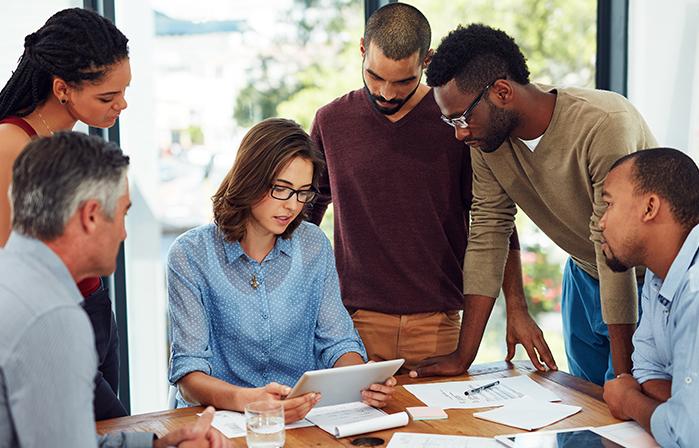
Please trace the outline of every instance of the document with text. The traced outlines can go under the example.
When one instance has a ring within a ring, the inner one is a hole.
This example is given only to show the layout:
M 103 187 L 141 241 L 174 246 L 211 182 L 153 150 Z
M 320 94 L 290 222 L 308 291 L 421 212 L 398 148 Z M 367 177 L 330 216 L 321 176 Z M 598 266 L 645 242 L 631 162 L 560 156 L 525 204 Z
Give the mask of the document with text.
M 341 404 L 314 408 L 305 418 L 325 431 L 339 438 L 407 425 L 410 419 L 405 411 L 390 415 L 381 410 L 360 402 Z
M 499 379 L 499 384 L 477 393 L 467 395 L 463 393 L 494 382 L 491 380 L 482 380 L 404 385 L 405 389 L 412 393 L 427 406 L 436 406 L 445 409 L 469 409 L 501 406 L 511 401 L 521 399 L 526 396 L 535 397 L 540 400 L 547 401 L 561 401 L 559 397 L 553 392 L 544 388 L 527 376 L 518 376 Z

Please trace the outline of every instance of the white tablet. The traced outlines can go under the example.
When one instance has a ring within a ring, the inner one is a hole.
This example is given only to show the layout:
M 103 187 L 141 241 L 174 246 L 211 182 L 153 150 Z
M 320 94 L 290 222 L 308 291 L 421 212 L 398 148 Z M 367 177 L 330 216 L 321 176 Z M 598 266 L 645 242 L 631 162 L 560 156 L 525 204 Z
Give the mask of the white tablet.
M 628 446 L 620 440 L 611 440 L 609 435 L 603 435 L 594 428 L 590 427 L 579 428 L 516 434 L 501 436 L 495 436 L 495 439 L 509 447 L 520 448 L 539 447 L 556 448 L 560 447 L 571 448 L 623 448 Z
M 371 384 L 378 383 L 383 384 L 397 372 L 404 362 L 404 358 L 386 361 L 326 369 L 305 372 L 295 385 L 287 398 L 294 398 L 310 392 L 322 393 L 322 399 L 316 407 L 333 405 L 358 401 L 362 401 L 361 391 L 368 389 Z

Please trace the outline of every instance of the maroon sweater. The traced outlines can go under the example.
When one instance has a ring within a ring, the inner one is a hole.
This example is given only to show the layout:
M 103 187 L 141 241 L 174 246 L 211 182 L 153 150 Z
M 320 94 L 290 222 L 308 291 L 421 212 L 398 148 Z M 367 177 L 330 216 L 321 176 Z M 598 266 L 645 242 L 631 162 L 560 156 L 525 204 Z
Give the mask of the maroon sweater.
M 317 224 L 321 221 L 328 204 L 334 202 L 335 252 L 343 302 L 349 309 L 362 309 L 391 314 L 410 314 L 463 309 L 462 268 L 467 239 L 467 224 L 471 201 L 471 170 L 469 149 L 455 138 L 453 129 L 441 121 L 432 90 L 404 117 L 395 124 L 373 108 L 363 88 L 335 100 L 317 111 L 310 134 L 325 156 L 328 168 L 320 183 L 322 193 L 308 219 Z

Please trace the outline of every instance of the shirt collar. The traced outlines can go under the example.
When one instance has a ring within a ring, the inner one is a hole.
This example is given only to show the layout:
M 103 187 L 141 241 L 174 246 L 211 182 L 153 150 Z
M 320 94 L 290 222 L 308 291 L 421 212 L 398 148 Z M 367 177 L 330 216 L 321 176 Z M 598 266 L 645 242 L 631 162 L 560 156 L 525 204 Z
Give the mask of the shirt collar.
M 53 273 L 60 283 L 65 287 L 67 291 L 71 291 L 71 298 L 75 300 L 76 304 L 80 304 L 83 300 L 83 298 L 72 275 L 61 258 L 43 242 L 37 239 L 22 235 L 13 231 L 10 236 L 4 250 L 6 250 L 8 254 L 13 252 L 17 253 L 22 257 L 30 257 L 35 259 Z
M 671 302 L 677 291 L 680 287 L 687 271 L 693 263 L 699 248 L 699 224 L 691 230 L 678 254 L 674 260 L 662 285 L 659 294 L 669 302 Z
M 278 237 L 273 248 L 265 258 L 265 260 L 269 260 L 277 258 L 281 252 L 290 257 L 291 255 L 291 238 L 285 239 Z M 244 255 L 247 256 L 242 248 L 239 241 L 232 243 L 226 242 L 224 239 L 224 249 L 226 254 L 227 262 L 232 263 Z

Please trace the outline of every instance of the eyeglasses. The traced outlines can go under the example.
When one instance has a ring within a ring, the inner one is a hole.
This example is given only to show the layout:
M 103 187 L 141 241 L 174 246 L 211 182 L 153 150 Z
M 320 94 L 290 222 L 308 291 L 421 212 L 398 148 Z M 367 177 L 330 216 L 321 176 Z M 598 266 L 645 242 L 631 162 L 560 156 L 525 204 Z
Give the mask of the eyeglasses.
M 496 80 L 486 86 L 476 98 L 473 102 L 460 117 L 451 119 L 443 115 L 440 117 L 443 121 L 453 127 L 457 127 L 464 129 L 468 127 L 469 125 L 466 120 L 475 108 L 481 101 L 486 92 L 497 80 Z M 506 79 L 504 78 L 498 78 L 501 79 Z
M 291 188 L 279 185 L 272 185 L 270 194 L 274 198 L 280 200 L 289 200 L 295 193 L 297 196 L 297 201 L 301 203 L 309 203 L 313 201 L 316 197 L 316 195 L 320 192 L 313 187 L 306 190 L 295 190 Z

